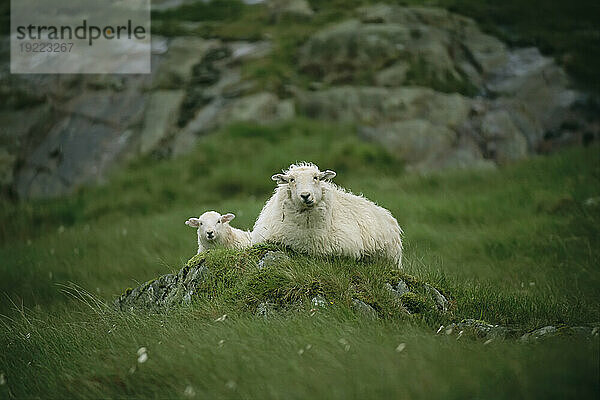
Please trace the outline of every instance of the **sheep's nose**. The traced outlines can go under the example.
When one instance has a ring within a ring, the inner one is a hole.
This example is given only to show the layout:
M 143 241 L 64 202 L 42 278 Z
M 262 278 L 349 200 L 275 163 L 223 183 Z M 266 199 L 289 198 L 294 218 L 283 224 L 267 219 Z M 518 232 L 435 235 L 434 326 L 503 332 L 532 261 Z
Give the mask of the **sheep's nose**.
M 304 202 L 308 201 L 310 197 L 310 193 L 304 192 L 305 193 L 301 193 L 300 195 Z
M 213 231 L 209 231 L 208 233 L 207 231 L 207 235 L 209 238 L 213 236 L 214 232 Z

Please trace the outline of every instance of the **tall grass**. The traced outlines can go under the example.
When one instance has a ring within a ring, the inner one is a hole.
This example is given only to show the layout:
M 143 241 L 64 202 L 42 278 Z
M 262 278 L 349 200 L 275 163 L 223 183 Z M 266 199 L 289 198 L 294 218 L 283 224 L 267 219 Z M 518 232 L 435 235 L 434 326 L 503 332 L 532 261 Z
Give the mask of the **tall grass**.
M 570 149 L 548 157 L 538 157 L 495 170 L 449 172 L 424 176 L 405 174 L 402 164 L 382 149 L 358 139 L 352 126 L 298 120 L 268 127 L 239 123 L 203 139 L 191 155 L 175 160 L 139 160 L 113 176 L 105 186 L 83 189 L 66 198 L 15 204 L 3 199 L 1 211 L 0 300 L 0 371 L 7 383 L 0 386 L 2 397 L 182 397 L 194 392 L 197 397 L 357 398 L 389 396 L 411 398 L 452 397 L 592 397 L 598 393 L 598 339 L 575 341 L 564 338 L 531 347 L 510 341 L 486 345 L 463 338 L 435 336 L 438 325 L 468 317 L 530 329 L 548 324 L 587 324 L 599 321 L 599 207 L 584 204 L 599 195 L 600 166 L 597 147 Z M 336 182 L 389 208 L 405 230 L 405 273 L 431 283 L 450 294 L 453 310 L 444 316 L 430 311 L 408 317 L 398 310 L 382 286 L 392 271 L 384 264 L 337 259 L 312 259 L 299 254 L 282 266 L 258 273 L 252 257 L 240 265 L 236 251 L 213 252 L 209 260 L 214 276 L 192 306 L 166 314 L 116 313 L 107 305 L 126 288 L 180 268 L 196 251 L 196 233 L 182 222 L 209 209 L 236 213 L 235 226 L 249 229 L 274 187 L 269 176 L 294 161 L 307 160 L 337 171 Z M 350 307 L 353 296 L 371 302 L 380 314 L 377 321 L 365 319 Z M 266 319 L 254 315 L 258 302 L 284 298 L 287 305 Z M 333 304 L 311 316 L 310 296 L 323 293 Z M 149 361 L 139 365 L 136 352 L 142 345 L 148 349 Z M 214 321 L 227 313 L 224 323 Z M 394 351 L 401 342 L 406 350 Z

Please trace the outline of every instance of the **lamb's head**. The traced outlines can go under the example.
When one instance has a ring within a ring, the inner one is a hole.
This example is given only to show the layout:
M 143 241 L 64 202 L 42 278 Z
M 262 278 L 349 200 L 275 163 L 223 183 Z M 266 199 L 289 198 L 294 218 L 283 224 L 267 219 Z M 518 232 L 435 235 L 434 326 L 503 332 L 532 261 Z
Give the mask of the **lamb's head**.
M 288 194 L 294 203 L 303 208 L 309 208 L 318 204 L 321 200 L 323 196 L 323 181 L 327 181 L 332 179 L 336 176 L 335 172 L 330 170 L 320 171 L 318 167 L 311 163 L 302 163 L 298 164 L 293 164 L 281 174 L 276 174 L 272 176 L 272 180 L 276 181 L 279 185 L 283 185 L 287 186 Z
M 215 241 L 219 241 L 223 234 L 229 227 L 229 222 L 235 218 L 235 215 L 230 213 L 222 215 L 214 211 L 207 211 L 198 218 L 191 218 L 186 221 L 186 225 L 193 227 L 198 228 L 198 237 L 209 242 Z

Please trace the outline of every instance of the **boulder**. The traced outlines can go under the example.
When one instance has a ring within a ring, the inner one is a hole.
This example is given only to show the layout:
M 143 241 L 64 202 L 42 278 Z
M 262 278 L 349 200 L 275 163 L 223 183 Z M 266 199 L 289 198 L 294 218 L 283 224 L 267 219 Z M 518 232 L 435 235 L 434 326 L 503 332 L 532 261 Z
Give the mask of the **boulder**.
M 435 159 L 440 158 L 451 148 L 456 140 L 456 133 L 445 126 L 435 125 L 428 121 L 423 119 L 409 119 L 411 120 L 398 121 L 379 125 L 375 128 L 366 127 L 362 127 L 359 131 L 362 137 L 381 144 L 391 153 L 410 164 L 418 167 L 420 164 L 430 162 Z
M 191 80 L 193 71 L 192 68 L 196 65 L 200 63 L 206 53 L 211 49 L 219 46 L 219 41 L 215 40 L 207 40 L 196 37 L 176 37 L 168 44 L 168 50 L 162 58 L 154 77 L 152 85 L 154 89 L 176 89 L 184 87 Z
M 366 303 L 361 300 L 356 299 L 352 299 L 352 305 L 353 309 L 363 316 L 370 319 L 377 319 L 377 311 L 370 305 Z
M 316 92 L 302 91 L 296 91 L 296 105 L 299 112 L 310 117 L 375 125 L 379 123 L 412 119 L 423 119 L 435 124 L 452 128 L 461 125 L 468 116 L 471 108 L 471 100 L 459 94 L 448 94 L 437 92 L 429 88 L 415 87 L 389 88 L 357 86 L 341 86 Z
M 269 11 L 271 20 L 278 22 L 284 18 L 299 19 L 308 19 L 315 15 L 307 0 L 267 0 L 266 4 Z
M 379 4 L 358 9 L 359 19 L 349 20 L 323 29 L 311 37 L 299 52 L 300 68 L 315 76 L 322 76 L 325 82 L 332 83 L 368 82 L 386 86 L 397 86 L 407 83 L 433 87 L 447 92 L 454 91 L 466 92 L 471 91 L 471 87 L 480 86 L 486 74 L 504 63 L 507 57 L 506 47 L 501 41 L 480 31 L 474 21 L 442 9 L 429 7 L 404 7 Z M 389 69 L 390 64 L 399 63 L 399 67 Z
M 275 94 L 267 92 L 261 92 L 255 94 L 239 98 L 232 101 L 224 108 L 220 118 L 221 123 L 240 121 L 244 121 L 267 122 L 292 118 L 294 114 L 293 108 L 288 104 L 291 102 L 280 101 Z
M 100 180 L 108 169 L 125 148 L 131 135 L 130 131 L 120 129 L 76 115 L 72 115 L 64 119 L 52 128 L 44 140 L 27 159 L 24 167 L 16 174 L 16 189 L 20 197 L 27 198 L 54 197 L 70 193 L 78 186 L 85 183 Z
M 0 188 L 5 187 L 11 184 L 13 180 L 13 173 L 16 160 L 16 156 L 12 155 L 4 148 L 0 148 Z
M 527 141 L 523 134 L 515 125 L 509 113 L 505 110 L 496 110 L 488 113 L 484 116 L 481 126 L 481 134 L 485 142 L 485 150 L 490 156 L 499 162 L 503 163 L 524 158 L 527 154 Z
M 171 133 L 175 127 L 180 108 L 186 92 L 182 90 L 158 90 L 151 93 L 148 99 L 148 103 L 145 109 L 144 114 L 143 125 L 139 134 L 139 150 L 140 154 L 146 154 L 155 148 L 160 141 Z
M 570 115 L 570 111 L 575 103 L 582 98 L 581 94 L 569 88 L 570 81 L 565 71 L 555 63 L 553 59 L 543 56 L 537 48 L 521 48 L 510 52 L 505 63 L 500 65 L 494 70 L 492 75 L 486 83 L 486 89 L 497 95 L 514 98 L 522 103 L 531 117 L 535 119 L 544 131 L 556 130 Z
M 207 271 L 204 261 L 200 256 L 195 256 L 176 274 L 168 274 L 147 282 L 134 289 L 128 289 L 114 301 L 113 305 L 116 310 L 123 311 L 132 311 L 139 310 L 155 312 L 163 311 L 172 307 L 190 304 L 194 295 L 201 284 Z

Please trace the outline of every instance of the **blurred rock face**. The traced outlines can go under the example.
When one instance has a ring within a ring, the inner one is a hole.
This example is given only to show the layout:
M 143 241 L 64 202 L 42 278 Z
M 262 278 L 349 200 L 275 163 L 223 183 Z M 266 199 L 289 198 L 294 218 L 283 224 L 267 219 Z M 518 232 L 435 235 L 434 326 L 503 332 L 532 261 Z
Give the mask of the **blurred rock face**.
M 234 121 L 269 123 L 288 119 L 300 114 L 314 118 L 356 123 L 361 138 L 383 144 L 394 156 L 406 161 L 410 170 L 423 171 L 451 168 L 488 168 L 548 149 L 548 137 L 575 142 L 583 128 L 575 108 L 586 96 L 570 89 L 570 80 L 561 68 L 534 48 L 508 49 L 500 40 L 481 32 L 473 20 L 436 8 L 378 5 L 357 9 L 357 18 L 333 24 L 315 33 L 298 50 L 298 72 L 312 78 L 311 91 L 291 87 L 289 99 L 259 89 L 254 81 L 242 79 L 241 67 L 248 61 L 269 56 L 272 46 L 269 41 L 231 42 L 193 37 L 153 38 L 152 74 L 144 76 L 86 76 L 50 75 L 10 76 L 7 65 L 1 66 L 0 89 L 6 104 L 0 112 L 0 186 L 9 187 L 21 198 L 54 197 L 69 193 L 81 185 L 101 181 L 109 170 L 138 155 L 175 156 L 189 151 L 200 136 Z M 314 14 L 306 1 L 287 2 L 269 1 L 266 5 L 273 23 L 287 19 L 309 20 Z M 7 51 L 8 41 L 3 40 L 2 53 Z

